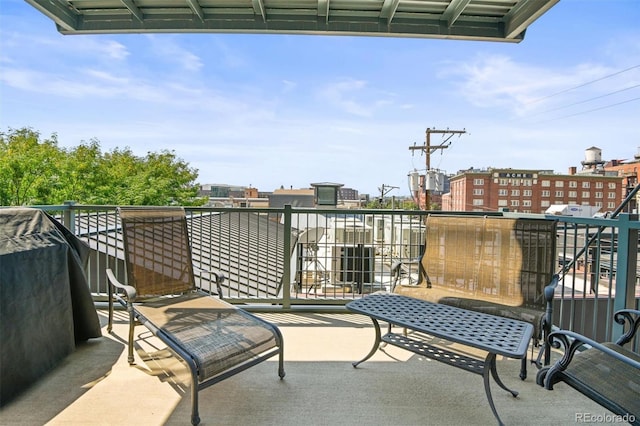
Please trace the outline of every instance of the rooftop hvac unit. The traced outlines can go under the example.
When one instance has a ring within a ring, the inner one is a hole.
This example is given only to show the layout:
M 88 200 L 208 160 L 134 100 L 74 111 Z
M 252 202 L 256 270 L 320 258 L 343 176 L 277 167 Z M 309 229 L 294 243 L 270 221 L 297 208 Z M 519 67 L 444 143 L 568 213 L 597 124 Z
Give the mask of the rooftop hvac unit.
M 332 259 L 332 269 L 334 273 L 335 281 L 344 282 L 356 283 L 360 284 L 373 282 L 374 274 L 374 248 L 361 246 L 341 247 L 334 248 L 334 255 Z
M 335 228 L 335 243 L 342 244 L 372 244 L 372 228 Z

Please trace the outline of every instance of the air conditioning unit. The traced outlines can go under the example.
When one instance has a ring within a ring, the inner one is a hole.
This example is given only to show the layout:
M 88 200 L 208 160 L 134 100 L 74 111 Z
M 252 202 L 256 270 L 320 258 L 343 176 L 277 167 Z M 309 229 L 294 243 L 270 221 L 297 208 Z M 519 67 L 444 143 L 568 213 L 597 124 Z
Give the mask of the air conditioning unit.
M 374 248 L 361 246 L 347 246 L 343 247 L 335 247 L 332 260 L 332 269 L 335 281 L 344 282 L 369 283 L 374 282 Z
M 336 228 L 335 231 L 335 243 L 340 244 L 372 244 L 372 229 L 368 228 Z

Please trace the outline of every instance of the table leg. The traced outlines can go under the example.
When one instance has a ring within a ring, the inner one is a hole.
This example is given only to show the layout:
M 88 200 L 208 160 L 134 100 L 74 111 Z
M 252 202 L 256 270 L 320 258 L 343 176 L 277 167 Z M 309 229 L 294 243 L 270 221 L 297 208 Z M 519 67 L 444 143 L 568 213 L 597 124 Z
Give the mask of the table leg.
M 354 362 L 352 364 L 354 368 L 358 366 L 361 363 L 367 360 L 375 354 L 378 349 L 381 342 L 381 335 L 380 326 L 378 322 L 375 318 L 371 318 L 374 325 L 375 333 L 375 341 L 373 346 L 369 353 L 362 359 L 360 361 Z
M 486 357 L 483 371 L 483 375 L 485 391 L 492 411 L 500 426 L 503 426 L 504 424 L 501 420 L 498 414 L 492 398 L 489 376 L 491 375 L 499 386 L 505 390 L 509 391 L 515 398 L 518 394 L 518 392 L 511 390 L 505 386 L 499 377 L 497 372 L 496 363 L 496 354 L 490 352 Z

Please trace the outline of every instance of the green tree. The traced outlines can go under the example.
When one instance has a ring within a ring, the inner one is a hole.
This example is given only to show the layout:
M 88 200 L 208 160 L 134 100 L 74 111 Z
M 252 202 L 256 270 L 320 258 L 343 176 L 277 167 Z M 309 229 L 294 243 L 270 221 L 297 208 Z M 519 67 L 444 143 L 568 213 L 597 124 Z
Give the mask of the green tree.
M 205 202 L 197 197 L 197 170 L 192 168 L 172 151 L 149 152 L 145 157 L 138 157 L 128 148 L 123 149 L 117 148 L 103 154 L 97 139 L 82 143 L 76 147 L 67 150 L 58 148 L 56 135 L 42 141 L 38 132 L 25 128 L 0 134 L 0 205 L 59 204 L 70 199 L 81 204 L 158 205 L 199 205 Z
M 82 143 L 76 147 L 65 151 L 65 155 L 60 165 L 58 177 L 55 188 L 52 188 L 52 194 L 58 202 L 62 201 L 71 200 L 77 201 L 81 200 L 86 204 L 97 204 L 101 198 L 97 192 L 97 188 L 106 183 L 104 173 L 104 162 L 99 142 L 94 139 L 87 143 Z
M 31 204 L 45 204 L 50 202 L 50 188 L 58 178 L 60 161 L 64 156 L 57 145 L 57 138 L 55 134 L 50 138 L 40 141 L 40 133 L 28 128 L 21 129 L 11 129 L 7 132 L 0 133 L 0 204 L 17 206 Z

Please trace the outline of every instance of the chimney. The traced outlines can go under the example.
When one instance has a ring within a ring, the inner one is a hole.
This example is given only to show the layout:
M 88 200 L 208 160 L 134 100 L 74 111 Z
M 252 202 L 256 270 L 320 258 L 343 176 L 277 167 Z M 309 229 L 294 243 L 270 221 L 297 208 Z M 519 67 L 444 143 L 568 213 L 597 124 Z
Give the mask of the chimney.
M 577 172 L 577 168 L 576 166 L 572 166 L 570 167 L 569 168 L 569 175 L 575 175 Z

